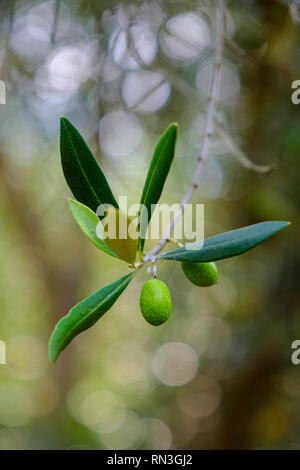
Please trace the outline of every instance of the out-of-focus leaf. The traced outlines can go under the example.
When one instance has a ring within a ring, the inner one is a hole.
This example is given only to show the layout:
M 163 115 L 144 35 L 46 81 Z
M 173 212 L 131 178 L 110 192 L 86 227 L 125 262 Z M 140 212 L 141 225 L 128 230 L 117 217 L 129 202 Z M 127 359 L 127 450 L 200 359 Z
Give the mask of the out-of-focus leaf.
M 100 204 L 110 204 L 117 208 L 118 206 L 107 181 L 100 167 L 80 134 L 74 126 L 65 118 L 61 118 L 60 146 L 62 166 L 65 178 L 68 184 L 70 189 L 77 200 L 89 207 L 95 212 L 97 208 Z
M 69 198 L 68 201 L 69 207 L 72 214 L 82 231 L 91 242 L 98 248 L 106 253 L 119 259 L 119 256 L 111 250 L 103 240 L 103 235 L 104 231 L 103 226 L 98 217 L 90 208 L 79 202 Z
M 51 336 L 49 343 L 49 360 L 51 364 L 54 364 L 60 354 L 72 340 L 75 337 L 80 333 L 86 330 L 95 324 L 112 306 L 130 282 L 133 276 L 133 272 L 124 276 L 118 280 L 100 290 L 82 301 L 71 309 L 67 315 L 58 322 Z
M 178 124 L 172 123 L 162 135 L 159 140 L 154 153 L 149 169 L 145 183 L 140 203 L 141 204 L 140 215 L 140 230 L 139 247 L 141 253 L 144 247 L 146 230 L 151 218 L 151 206 L 157 204 L 160 197 L 168 174 L 174 157 L 176 139 L 177 135 Z
M 214 261 L 231 257 L 241 254 L 253 248 L 284 228 L 289 225 L 289 222 L 281 221 L 269 221 L 256 224 L 242 228 L 217 235 L 209 238 L 205 240 L 203 246 L 197 249 L 198 242 L 189 245 L 189 250 L 184 247 L 161 254 L 159 258 L 163 259 L 196 262 L 207 262 Z

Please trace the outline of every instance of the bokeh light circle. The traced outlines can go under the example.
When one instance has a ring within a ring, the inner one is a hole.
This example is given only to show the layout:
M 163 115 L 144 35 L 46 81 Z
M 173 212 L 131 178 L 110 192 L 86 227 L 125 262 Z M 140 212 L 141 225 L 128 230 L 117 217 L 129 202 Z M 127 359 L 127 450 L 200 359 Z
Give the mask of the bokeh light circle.
M 139 119 L 134 115 L 128 112 L 121 110 L 115 110 L 108 113 L 100 120 L 99 127 L 99 141 L 101 150 L 110 157 L 123 157 L 133 153 L 141 142 L 144 134 L 144 129 Z
M 81 421 L 87 426 L 95 431 L 103 433 L 111 432 L 120 427 L 125 418 L 126 411 L 122 399 L 117 395 L 109 391 L 104 390 L 95 392 L 87 396 L 82 403 L 80 412 L 81 416 Z
M 153 62 L 157 52 L 157 44 L 156 37 L 151 28 L 147 23 L 141 22 L 143 23 L 135 24 L 126 30 L 120 29 L 116 30 L 112 35 L 110 41 L 110 46 L 112 50 L 112 55 L 115 62 L 118 65 L 122 68 L 128 70 L 137 70 L 142 64 L 149 65 Z
M 172 433 L 170 429 L 162 420 L 155 418 L 145 418 L 143 421 L 146 427 L 147 437 L 146 435 L 145 446 L 147 449 L 164 450 L 170 449 L 172 445 Z
M 197 373 L 198 367 L 198 355 L 191 347 L 184 343 L 178 342 L 171 342 L 161 346 L 155 354 L 153 361 L 153 370 L 155 375 L 159 381 L 166 385 L 173 386 L 181 386 L 191 381 Z
M 239 95 L 241 87 L 240 78 L 238 73 L 236 69 L 230 64 L 225 64 L 223 63 L 221 67 L 221 81 L 219 99 L 222 101 L 231 100 Z M 210 87 L 212 72 L 212 60 L 210 59 L 200 64 L 196 76 L 196 85 L 199 91 L 203 96 L 207 98 L 210 93 Z
M 175 16 L 168 20 L 160 36 L 160 40 L 162 49 L 165 54 L 172 59 L 177 61 L 186 60 L 191 60 L 196 59 L 199 55 L 208 45 L 210 41 L 210 33 L 209 28 L 205 20 L 198 15 L 192 12 L 186 12 Z
M 153 71 L 139 71 L 127 73 L 122 85 L 122 95 L 125 102 L 130 109 L 140 113 L 144 113 L 145 114 L 154 112 L 160 109 L 167 101 L 169 97 L 171 89 L 171 85 L 170 84 L 161 73 Z

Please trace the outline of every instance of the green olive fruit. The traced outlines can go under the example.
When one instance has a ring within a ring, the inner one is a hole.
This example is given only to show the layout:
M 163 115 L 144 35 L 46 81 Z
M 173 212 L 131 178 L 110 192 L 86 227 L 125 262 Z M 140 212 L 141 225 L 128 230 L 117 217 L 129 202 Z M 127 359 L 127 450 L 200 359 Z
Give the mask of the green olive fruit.
M 194 284 L 198 286 L 204 287 L 208 287 L 213 285 L 217 283 L 218 277 L 218 272 L 216 264 L 213 262 L 204 263 L 186 262 L 181 262 L 181 266 L 184 273 L 189 280 Z
M 141 291 L 140 300 L 140 306 L 142 314 L 146 321 L 152 325 L 157 326 L 162 324 L 169 318 L 172 307 L 172 302 L 170 293 L 167 285 L 163 281 L 156 279 L 151 279 L 144 284 Z

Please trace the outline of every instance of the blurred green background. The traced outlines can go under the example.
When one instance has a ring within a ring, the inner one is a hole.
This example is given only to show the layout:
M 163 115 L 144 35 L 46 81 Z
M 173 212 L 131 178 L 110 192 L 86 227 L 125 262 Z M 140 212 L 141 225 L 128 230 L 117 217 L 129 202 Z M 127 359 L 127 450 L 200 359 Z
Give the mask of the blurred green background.
M 0 78 L 6 84 L 6 104 L 0 104 L 0 212 L 1 222 L 0 255 L 0 339 L 7 344 L 7 365 L 0 365 L 0 449 L 205 449 L 300 448 L 300 366 L 291 364 L 292 342 L 300 337 L 299 267 L 300 263 L 298 213 L 299 201 L 300 107 L 291 103 L 292 82 L 300 78 L 300 10 L 297 2 L 237 1 L 227 2 L 227 28 L 218 118 L 235 142 L 256 165 L 276 165 L 276 170 L 268 174 L 244 169 L 225 135 L 215 132 L 199 189 L 192 202 L 205 202 L 205 236 L 266 220 L 291 220 L 293 225 L 258 248 L 239 257 L 219 262 L 219 284 L 209 289 L 197 288 L 187 281 L 176 262 L 159 262 L 157 275 L 169 285 L 174 305 L 170 321 L 156 329 L 146 323 L 139 312 L 139 291 L 149 276 L 143 269 L 113 307 L 93 328 L 76 338 L 52 367 L 47 362 L 47 344 L 53 326 L 75 303 L 128 272 L 127 265 L 103 254 L 88 242 L 72 218 L 67 205 L 68 189 L 61 171 L 58 141 L 60 115 L 68 117 L 85 137 L 107 176 L 116 195 L 128 195 L 129 203 L 138 202 L 157 138 L 170 122 L 179 122 L 179 135 L 175 159 L 161 201 L 179 203 L 194 172 L 203 132 L 203 122 L 216 34 L 214 2 L 198 0 L 172 1 L 21 0 L 0 2 Z

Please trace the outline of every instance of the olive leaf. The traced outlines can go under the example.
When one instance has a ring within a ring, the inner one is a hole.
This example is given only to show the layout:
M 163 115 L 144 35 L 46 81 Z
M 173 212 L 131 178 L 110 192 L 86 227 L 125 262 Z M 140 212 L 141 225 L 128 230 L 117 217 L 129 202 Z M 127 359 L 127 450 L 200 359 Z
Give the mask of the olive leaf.
M 105 227 L 107 223 L 108 232 L 106 233 L 105 242 L 108 247 L 121 259 L 131 264 L 135 262 L 137 250 L 137 238 L 136 225 L 135 228 L 135 233 L 131 233 L 133 221 L 119 210 L 113 207 L 109 207 L 105 214 L 105 219 L 101 220 Z M 135 237 L 131 236 L 135 234 Z
M 49 343 L 49 360 L 51 364 L 55 363 L 58 357 L 75 336 L 93 326 L 113 305 L 132 279 L 134 273 L 130 273 L 109 285 L 103 288 L 82 301 L 71 309 L 68 314 L 61 319 L 57 324 L 51 336 Z
M 61 122 L 60 141 L 61 161 L 64 175 L 70 189 L 77 200 L 87 206 L 95 212 L 97 208 L 100 204 L 110 204 L 117 208 L 118 206 L 107 181 L 101 169 L 81 135 L 77 130 L 66 118 L 62 117 Z
M 79 202 L 69 198 L 68 200 L 69 208 L 75 220 L 78 224 L 82 231 L 91 242 L 98 248 L 104 252 L 110 255 L 119 259 L 119 256 L 111 250 L 103 240 L 104 236 L 103 235 L 104 230 L 103 226 L 98 217 L 90 208 Z
M 175 147 L 178 125 L 177 123 L 172 123 L 162 135 L 160 138 L 155 150 L 146 179 L 140 203 L 141 207 L 139 212 L 140 228 L 139 249 L 141 253 L 144 247 L 146 230 L 151 218 L 151 206 L 157 204 L 160 197 L 168 174 L 174 157 Z
M 258 245 L 290 224 L 289 222 L 283 221 L 269 221 L 260 223 L 234 230 L 211 237 L 205 240 L 203 246 L 198 242 L 190 244 L 188 250 L 184 247 L 161 254 L 158 258 L 172 260 L 192 262 L 209 262 L 227 258 L 242 254 Z

